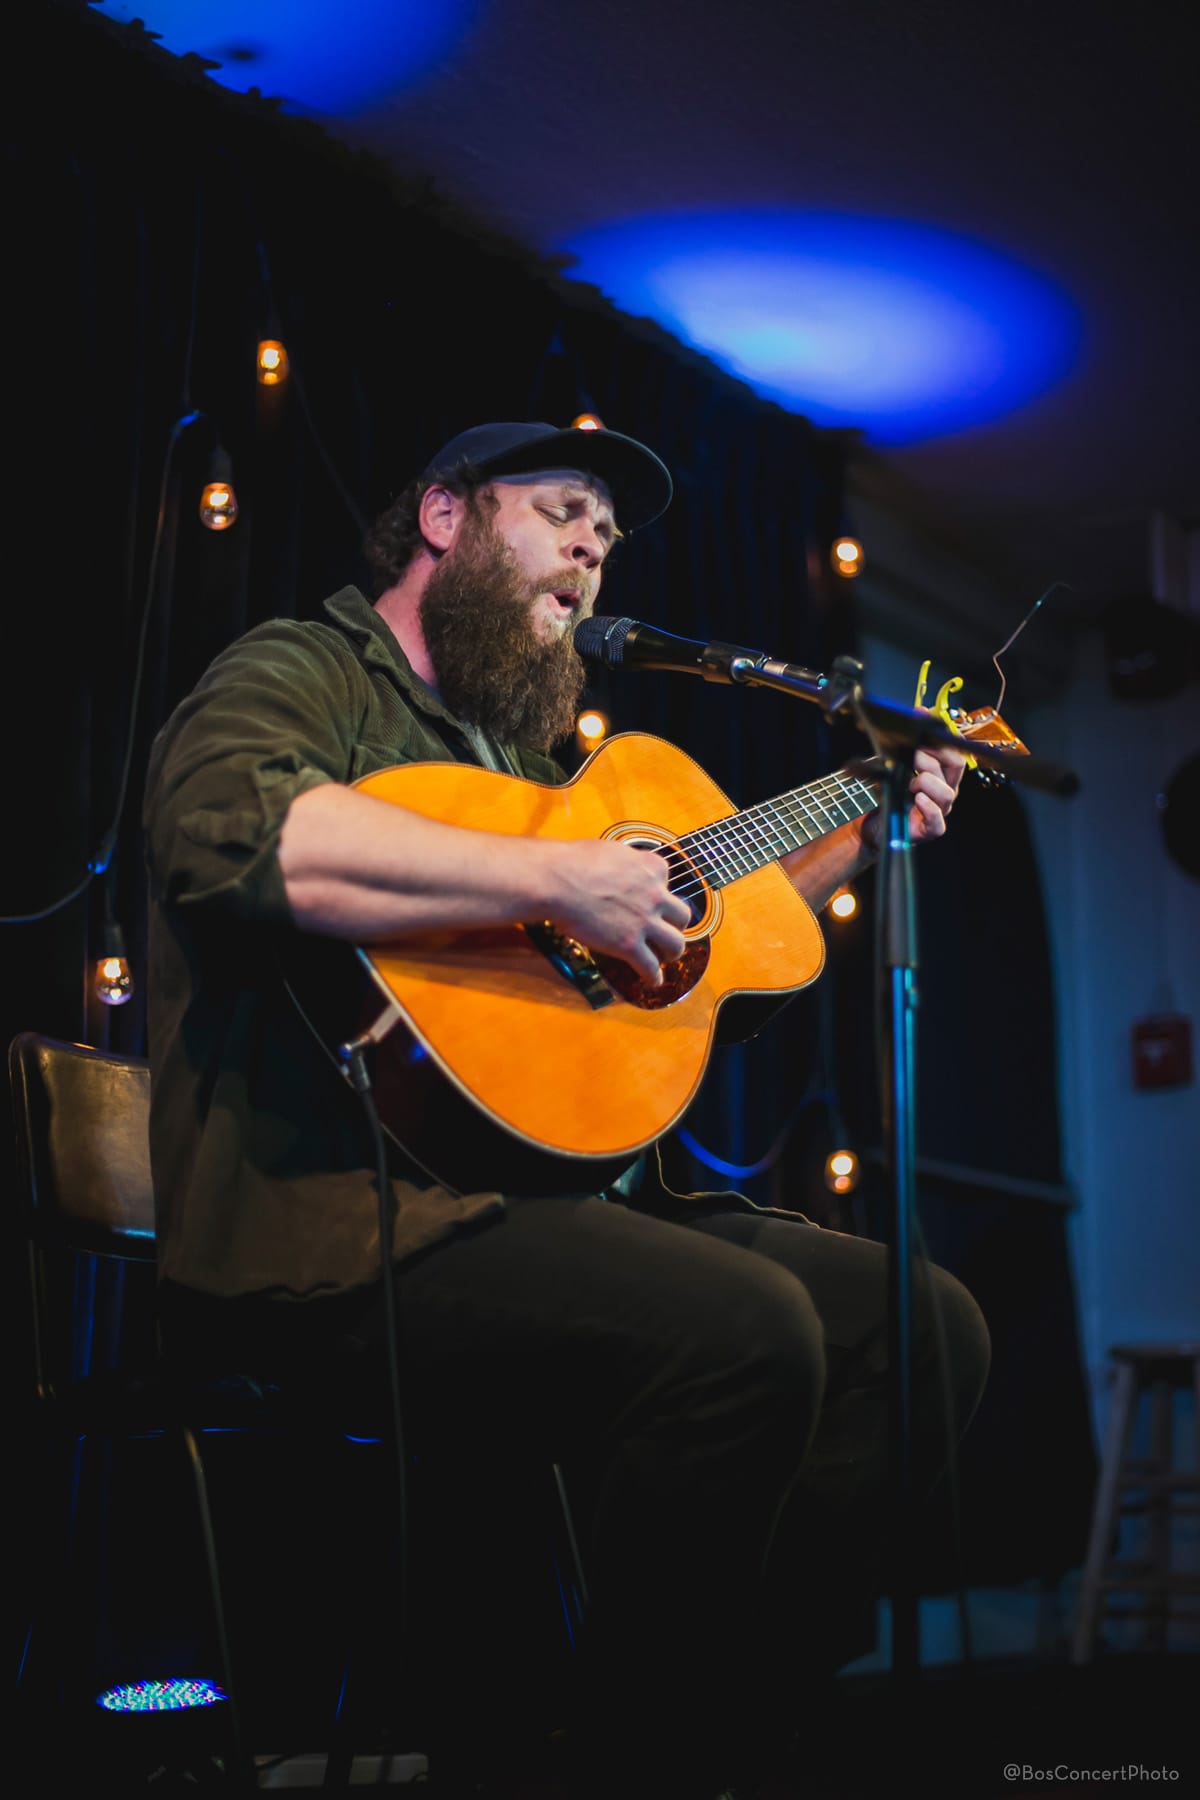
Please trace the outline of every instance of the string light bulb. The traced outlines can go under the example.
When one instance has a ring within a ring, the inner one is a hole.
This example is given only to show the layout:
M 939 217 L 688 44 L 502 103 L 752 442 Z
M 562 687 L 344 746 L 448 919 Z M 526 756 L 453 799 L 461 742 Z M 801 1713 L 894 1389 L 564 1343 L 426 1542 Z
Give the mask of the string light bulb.
M 857 1187 L 860 1175 L 859 1159 L 851 1149 L 841 1147 L 833 1150 L 826 1158 L 824 1176 L 827 1187 L 838 1195 L 849 1193 Z
M 854 917 L 859 909 L 859 898 L 851 885 L 845 884 L 837 889 L 828 902 L 828 910 L 835 918 L 844 921 Z
M 290 371 L 290 360 L 285 345 L 277 338 L 263 338 L 257 346 L 256 367 L 258 384 L 269 387 L 280 385 L 286 380 Z
M 101 942 L 101 952 L 95 963 L 93 975 L 93 990 L 99 1002 L 112 1007 L 124 1005 L 131 999 L 134 989 L 131 967 L 127 957 L 122 931 L 115 919 L 109 918 L 104 925 Z
M 239 508 L 232 478 L 232 464 L 227 452 L 219 444 L 213 453 L 209 468 L 208 479 L 200 498 L 199 515 L 206 528 L 215 531 L 225 531 L 236 521 Z
M 608 733 L 609 723 L 604 714 L 594 709 L 589 709 L 580 713 L 576 720 L 576 734 L 578 747 L 582 753 L 588 754 L 599 746 Z
M 863 546 L 858 540 L 850 536 L 842 535 L 835 540 L 831 552 L 831 562 L 836 574 L 847 579 L 856 577 L 861 573 L 863 565 Z
M 604 429 L 603 421 L 593 413 L 586 412 L 578 415 L 571 421 L 571 428 L 585 430 L 600 430 Z

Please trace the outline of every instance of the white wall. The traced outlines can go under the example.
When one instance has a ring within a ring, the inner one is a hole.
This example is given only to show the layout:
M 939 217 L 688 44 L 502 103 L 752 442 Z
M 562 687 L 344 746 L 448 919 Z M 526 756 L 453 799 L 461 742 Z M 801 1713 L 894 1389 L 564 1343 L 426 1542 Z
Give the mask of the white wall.
M 1138 1092 L 1132 1080 L 1131 1028 L 1137 1019 L 1168 1010 L 1200 1021 L 1200 880 L 1180 869 L 1166 851 L 1157 799 L 1175 768 L 1200 750 L 1200 694 L 1194 684 L 1169 699 L 1132 703 L 1111 697 L 1099 633 L 1083 637 L 1063 705 L 1031 712 L 1028 728 L 1040 752 L 1067 762 L 1081 774 L 1082 791 L 1067 804 L 1031 791 L 1025 796 L 1046 895 L 1059 1004 L 1059 1045 L 1065 1159 L 1082 1202 L 1073 1221 L 1086 1356 L 1099 1392 L 1107 1351 L 1115 1342 L 1200 1339 L 1200 1086 Z

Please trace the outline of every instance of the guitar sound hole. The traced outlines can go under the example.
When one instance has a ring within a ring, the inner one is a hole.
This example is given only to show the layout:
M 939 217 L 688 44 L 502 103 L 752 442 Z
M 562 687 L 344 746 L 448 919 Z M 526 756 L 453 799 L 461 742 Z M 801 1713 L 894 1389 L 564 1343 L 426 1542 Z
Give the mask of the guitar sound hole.
M 692 929 L 699 925 L 708 910 L 707 889 L 694 864 L 675 846 L 665 846 L 653 840 L 635 837 L 628 840 L 637 848 L 650 850 L 663 857 L 670 865 L 668 884 L 672 892 L 682 898 L 689 907 L 690 918 L 684 929 Z
M 628 1003 L 647 1011 L 662 1010 L 680 1000 L 696 986 L 707 968 L 711 951 L 709 937 L 694 938 L 687 944 L 681 958 L 663 965 L 663 981 L 659 988 L 650 987 L 627 963 L 598 953 L 594 959 L 608 984 Z M 664 845 L 655 839 L 633 836 L 625 840 L 635 847 L 660 855 L 670 863 L 669 888 L 687 903 L 690 915 L 686 930 L 693 929 L 702 922 L 709 910 L 708 892 L 694 865 L 674 845 Z

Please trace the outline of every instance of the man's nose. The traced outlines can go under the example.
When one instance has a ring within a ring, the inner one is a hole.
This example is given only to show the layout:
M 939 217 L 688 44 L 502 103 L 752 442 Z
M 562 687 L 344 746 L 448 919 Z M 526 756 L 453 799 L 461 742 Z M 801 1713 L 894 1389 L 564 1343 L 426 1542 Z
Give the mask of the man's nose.
M 602 563 L 605 553 L 604 545 L 590 524 L 581 524 L 578 532 L 570 546 L 570 554 L 573 561 L 583 563 L 589 570 L 597 567 Z

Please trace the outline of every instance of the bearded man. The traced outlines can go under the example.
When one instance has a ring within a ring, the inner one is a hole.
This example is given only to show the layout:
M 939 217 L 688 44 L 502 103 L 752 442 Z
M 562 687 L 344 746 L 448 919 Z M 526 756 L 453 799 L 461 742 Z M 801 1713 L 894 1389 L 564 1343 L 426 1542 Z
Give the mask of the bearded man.
M 297 998 L 294 959 L 431 934 L 548 927 L 554 942 L 627 964 L 650 989 L 683 954 L 693 913 L 671 889 L 669 860 L 618 837 L 549 835 L 464 823 L 382 797 L 363 778 L 403 765 L 469 763 L 551 788 L 567 779 L 548 752 L 571 732 L 584 678 L 572 631 L 594 608 L 606 559 L 621 530 L 644 529 L 671 500 L 670 473 L 647 447 L 614 433 L 508 422 L 475 427 L 448 443 L 380 519 L 365 544 L 376 599 L 344 588 L 315 622 L 269 621 L 224 651 L 162 729 L 152 755 L 144 808 L 152 902 L 149 1041 L 161 1328 L 168 1355 L 199 1369 L 248 1367 L 264 1376 L 336 1370 L 365 1384 L 398 1357 L 419 1443 L 462 1451 L 489 1480 L 459 1488 L 470 1530 L 486 1535 L 515 1452 L 566 1467 L 592 1589 L 570 1699 L 568 1791 L 708 1800 L 797 1723 L 798 1681 L 845 1659 L 835 1623 L 879 1575 L 851 1559 L 880 1527 L 886 1492 L 886 1249 L 729 1196 L 671 1196 L 656 1175 L 583 1190 L 565 1169 L 561 1192 L 513 1190 L 500 1166 L 477 1185 L 438 1180 L 397 1134 L 386 1146 L 394 1210 L 385 1231 L 376 1184 L 378 1141 Z M 911 1454 L 918 1484 L 930 1486 L 975 1407 L 987 1369 L 987 1331 L 973 1299 L 946 1273 L 933 1269 L 915 1297 Z M 795 888 L 814 911 L 875 854 L 871 812 L 781 860 Z M 916 753 L 911 825 L 914 841 L 941 834 L 965 765 L 954 750 Z M 451 1644 L 428 1690 L 450 1700 L 449 1756 L 484 1696 L 463 1686 Z M 553 1090 L 560 1071 L 532 1045 L 511 1079 Z M 509 1618 L 507 1643 L 519 1668 L 522 1620 Z M 414 1040 L 408 1073 L 437 1052 Z M 489 1749 L 477 1719 L 459 1739 Z

